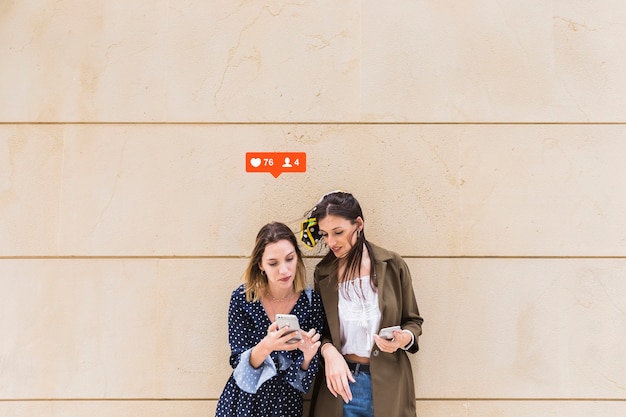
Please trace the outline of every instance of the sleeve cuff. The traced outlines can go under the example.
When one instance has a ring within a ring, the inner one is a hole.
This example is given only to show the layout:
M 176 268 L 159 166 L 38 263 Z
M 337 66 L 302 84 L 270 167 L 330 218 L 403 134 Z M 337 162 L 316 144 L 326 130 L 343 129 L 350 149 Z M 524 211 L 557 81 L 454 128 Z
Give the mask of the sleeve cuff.
M 270 356 L 267 357 L 259 368 L 253 368 L 250 363 L 250 359 L 252 348 L 242 353 L 239 363 L 233 372 L 233 376 L 238 386 L 244 391 L 250 393 L 256 393 L 259 387 L 266 381 L 277 375 L 277 370 L 275 365 Z
M 408 350 L 414 345 L 415 341 L 415 337 L 413 333 L 411 331 L 404 329 L 403 332 L 410 334 L 412 339 L 410 343 L 402 348 L 404 350 Z

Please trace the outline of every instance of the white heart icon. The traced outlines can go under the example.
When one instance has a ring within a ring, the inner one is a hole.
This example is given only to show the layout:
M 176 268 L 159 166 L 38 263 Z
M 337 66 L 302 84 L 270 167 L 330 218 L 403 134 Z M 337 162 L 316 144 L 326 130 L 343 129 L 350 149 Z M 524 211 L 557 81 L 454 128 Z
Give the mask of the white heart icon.
M 260 166 L 261 162 L 261 158 L 251 158 L 250 160 L 250 164 L 255 168 Z

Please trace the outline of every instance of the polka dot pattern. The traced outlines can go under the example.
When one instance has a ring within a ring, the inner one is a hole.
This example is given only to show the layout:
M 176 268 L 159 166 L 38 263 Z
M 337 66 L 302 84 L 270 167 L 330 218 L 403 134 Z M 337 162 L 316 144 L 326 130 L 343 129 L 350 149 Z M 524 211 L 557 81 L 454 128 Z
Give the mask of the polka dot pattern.
M 233 368 L 239 370 L 238 366 L 247 367 L 244 374 L 249 380 L 245 381 L 245 391 L 238 385 L 233 375 L 229 378 L 217 404 L 216 417 L 302 417 L 303 394 L 309 390 L 318 368 L 319 354 L 314 357 L 306 372 L 301 369 L 303 355 L 301 350 L 272 352 L 261 367 L 255 370 L 249 364 L 249 350 L 264 338 L 271 323 L 261 303 L 246 301 L 243 284 L 232 293 L 229 310 L 229 342 L 231 349 L 230 363 Z M 305 332 L 314 327 L 321 334 L 324 321 L 323 308 L 319 294 L 312 290 L 310 302 L 305 292 L 301 294 L 291 313 L 298 317 L 301 327 Z M 254 393 L 246 391 L 261 382 Z

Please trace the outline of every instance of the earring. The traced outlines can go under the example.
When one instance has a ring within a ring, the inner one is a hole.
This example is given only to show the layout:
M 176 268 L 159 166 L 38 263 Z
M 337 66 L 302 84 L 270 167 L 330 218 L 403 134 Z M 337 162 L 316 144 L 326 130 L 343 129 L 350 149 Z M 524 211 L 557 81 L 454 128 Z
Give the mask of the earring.
M 266 274 L 264 270 L 261 270 L 261 274 L 262 276 L 266 276 Z

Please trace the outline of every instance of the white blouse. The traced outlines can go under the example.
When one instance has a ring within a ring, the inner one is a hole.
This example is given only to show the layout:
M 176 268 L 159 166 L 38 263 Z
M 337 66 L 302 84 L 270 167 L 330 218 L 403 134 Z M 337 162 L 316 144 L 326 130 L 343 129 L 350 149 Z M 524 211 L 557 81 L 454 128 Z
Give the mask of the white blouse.
M 341 345 L 341 351 L 342 355 L 353 354 L 363 357 L 369 357 L 374 343 L 373 335 L 377 332 L 380 325 L 381 314 L 378 303 L 378 294 L 372 289 L 369 275 L 339 284 L 339 294 L 338 309 L 340 325 Z

